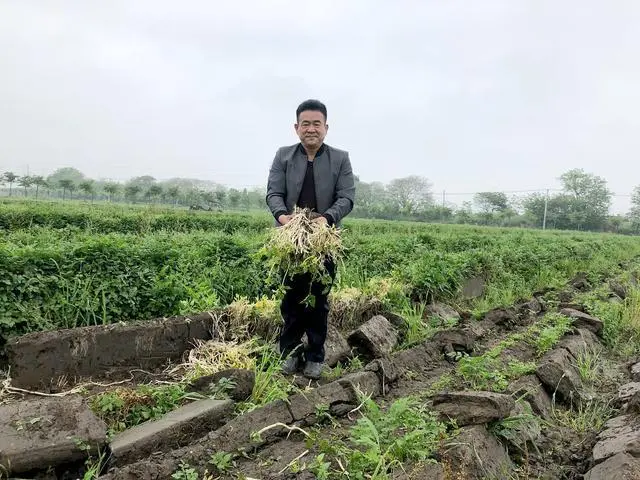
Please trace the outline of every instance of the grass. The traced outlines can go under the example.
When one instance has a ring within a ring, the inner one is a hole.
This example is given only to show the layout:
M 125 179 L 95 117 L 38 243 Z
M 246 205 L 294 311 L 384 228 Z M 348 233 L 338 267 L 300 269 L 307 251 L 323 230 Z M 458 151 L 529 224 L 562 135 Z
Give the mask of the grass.
M 200 342 L 189 353 L 187 361 L 166 373 L 176 378 L 175 383 L 156 385 L 141 385 L 133 388 L 123 387 L 100 393 L 91 398 L 90 404 L 93 411 L 106 422 L 110 435 L 147 421 L 156 419 L 169 412 L 191 401 L 202 398 L 201 394 L 186 392 L 187 385 L 198 378 L 231 368 L 245 369 L 255 371 L 255 383 L 250 397 L 247 401 L 236 404 L 236 413 L 241 414 L 273 401 L 286 398 L 296 388 L 280 372 L 280 356 L 271 345 L 262 345 L 254 339 L 243 343 L 210 341 Z M 208 394 L 214 398 L 226 398 L 228 389 L 235 386 L 221 379 L 216 389 Z
M 554 420 L 557 424 L 571 429 L 578 433 L 600 432 L 609 418 L 611 417 L 615 410 L 608 401 L 598 398 L 593 398 L 579 403 L 571 408 L 559 408 L 553 403 L 552 415 Z
M 603 348 L 596 346 L 594 347 L 586 347 L 579 352 L 576 359 L 576 367 L 583 382 L 589 385 L 595 384 L 602 372 L 602 365 L 604 361 L 603 356 Z
M 600 300 L 597 292 L 580 296 L 578 300 L 586 304 L 590 313 L 599 318 L 604 322 L 603 338 L 606 346 L 617 356 L 624 358 L 639 354 L 640 350 L 640 289 L 636 287 L 631 287 L 625 300 L 619 303 Z
M 552 312 L 545 315 L 541 322 L 534 325 L 528 332 L 527 342 L 535 348 L 538 356 L 540 356 L 552 349 L 559 341 L 563 336 L 571 330 L 573 321 L 572 319 L 556 312 Z
M 447 429 L 445 424 L 438 421 L 435 414 L 429 411 L 415 398 L 405 397 L 394 401 L 385 411 L 372 400 L 366 400 L 360 411 L 361 416 L 350 429 L 346 439 L 338 438 L 327 439 L 313 435 L 306 440 L 308 448 L 315 448 L 319 453 L 307 468 L 319 478 L 329 480 L 343 478 L 351 478 L 361 480 L 368 478 L 381 480 L 390 479 L 393 472 L 400 469 L 404 462 L 413 462 L 428 461 L 447 436 Z
M 249 304 L 278 303 L 272 287 L 264 278 L 275 263 L 258 255 L 274 231 L 269 214 L 213 213 L 174 211 L 106 205 L 50 204 L 43 202 L 11 202 L 4 204 L 0 216 L 0 337 L 5 338 L 25 332 L 146 319 L 224 308 L 243 298 Z M 442 300 L 480 311 L 510 303 L 543 286 L 562 284 L 581 269 L 601 273 L 640 253 L 640 242 L 637 238 L 600 234 L 507 229 L 354 219 L 347 218 L 341 236 L 344 253 L 332 295 L 337 325 L 349 327 L 374 299 L 385 308 L 410 314 L 414 300 Z M 462 300 L 459 293 L 465 280 L 478 274 L 487 279 L 484 297 L 473 301 Z M 247 326 L 258 334 L 271 332 L 273 308 L 265 315 L 253 311 Z M 410 324 L 409 343 L 419 340 L 429 333 L 417 322 Z
M 91 400 L 91 409 L 107 424 L 109 435 L 113 435 L 126 429 L 150 420 L 156 419 L 189 401 L 183 385 L 176 384 L 174 385 L 162 385 L 158 386 L 144 385 L 134 388 L 122 387 L 99 394 Z

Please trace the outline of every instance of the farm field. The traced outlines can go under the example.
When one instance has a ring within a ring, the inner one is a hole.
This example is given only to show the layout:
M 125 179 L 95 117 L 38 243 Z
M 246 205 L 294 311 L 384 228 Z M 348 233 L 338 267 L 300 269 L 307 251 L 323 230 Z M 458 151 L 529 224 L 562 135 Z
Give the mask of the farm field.
M 345 220 L 343 238 L 347 251 L 331 296 L 332 358 L 319 383 L 282 377 L 273 343 L 280 321 L 277 297 L 260 252 L 273 222 L 267 213 L 197 212 L 141 206 L 23 201 L 0 201 L 0 344 L 5 354 L 6 379 L 0 392 L 0 424 L 8 417 L 16 439 L 31 429 L 46 437 L 56 428 L 16 417 L 15 405 L 27 405 L 20 411 L 54 408 L 57 401 L 79 401 L 104 432 L 82 439 L 81 454 L 59 460 L 54 469 L 43 463 L 15 470 L 35 478 L 185 479 L 244 478 L 394 479 L 407 478 L 579 479 L 591 469 L 591 480 L 605 477 L 612 460 L 640 469 L 622 447 L 606 446 L 608 420 L 626 414 L 625 426 L 635 425 L 634 392 L 618 388 L 634 380 L 630 368 L 640 351 L 640 238 L 605 234 L 491 228 L 352 219 Z M 172 429 L 170 438 L 151 447 L 138 438 L 132 448 L 125 435 L 188 407 L 216 400 L 222 413 L 199 430 L 190 423 L 186 434 Z M 119 351 L 127 354 L 127 341 L 138 355 L 118 361 Z M 625 435 L 640 437 L 640 429 L 627 428 Z

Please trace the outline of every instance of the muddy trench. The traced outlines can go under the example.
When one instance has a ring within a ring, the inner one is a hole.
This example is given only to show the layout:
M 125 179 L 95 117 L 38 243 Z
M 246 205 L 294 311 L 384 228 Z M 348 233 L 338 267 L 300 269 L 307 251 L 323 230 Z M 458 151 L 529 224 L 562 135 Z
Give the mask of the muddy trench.
M 640 478 L 640 418 L 640 371 L 635 358 L 619 359 L 602 346 L 603 322 L 589 313 L 588 307 L 580 302 L 580 295 L 597 287 L 579 276 L 562 290 L 547 290 L 507 308 L 491 310 L 478 319 L 465 312 L 456 312 L 444 305 L 436 305 L 430 313 L 441 316 L 444 325 L 455 314 L 456 327 L 439 329 L 429 340 L 401 351 L 395 348 L 403 341 L 402 319 L 379 312 L 353 332 L 334 332 L 335 364 L 356 353 L 365 360 L 363 369 L 317 382 L 296 378 L 298 389 L 287 401 L 276 401 L 239 416 L 232 413 L 233 399 L 191 413 L 148 439 L 141 428 L 119 443 L 105 441 L 104 428 L 84 405 L 80 395 L 38 398 L 24 393 L 0 405 L 0 425 L 20 443 L 28 431 L 30 453 L 11 456 L 0 448 L 0 463 L 17 478 L 62 479 L 83 478 L 87 451 L 98 452 L 90 445 L 99 443 L 104 459 L 100 479 L 169 479 L 177 472 L 191 470 L 200 476 L 178 478 L 256 478 L 318 478 L 309 468 L 323 451 L 323 445 L 346 441 L 361 415 L 363 395 L 372 398 L 385 409 L 401 398 L 415 397 L 447 426 L 447 433 L 427 462 L 407 462 L 391 470 L 388 479 L 593 479 Z M 175 341 L 183 356 L 190 338 L 215 339 L 216 327 L 203 315 L 185 327 L 177 320 L 165 327 L 158 321 L 149 336 L 136 329 L 134 343 L 146 352 L 142 361 L 107 359 L 117 366 L 99 380 L 104 383 L 123 381 L 125 386 L 161 379 L 166 366 L 145 369 L 130 367 L 153 366 L 152 356 L 177 359 Z M 91 342 L 105 333 L 101 331 L 85 343 L 62 337 L 76 357 L 85 355 L 78 376 L 46 385 L 51 394 L 70 388 L 103 358 L 92 353 Z M 559 342 L 548 346 L 542 341 L 556 325 L 545 326 L 550 313 L 571 321 Z M 630 286 L 615 284 L 607 301 L 621 302 Z M 42 386 L 40 373 L 25 372 L 24 387 Z M 135 334 L 130 330 L 124 334 L 113 327 L 109 331 L 120 344 Z M 331 471 L 345 470 L 337 459 L 327 458 Z M 66 459 L 54 467 L 42 468 L 52 457 Z M 33 353 L 35 346 L 27 344 L 24 355 Z M 48 354 L 45 347 L 39 361 L 45 362 Z M 56 342 L 54 332 L 43 343 Z M 589 358 L 597 360 L 597 365 L 587 365 Z M 40 447 L 56 445 L 55 452 Z M 225 464 L 218 456 L 230 454 Z M 87 440 L 81 446 L 74 435 Z M 16 359 L 17 347 L 9 359 Z

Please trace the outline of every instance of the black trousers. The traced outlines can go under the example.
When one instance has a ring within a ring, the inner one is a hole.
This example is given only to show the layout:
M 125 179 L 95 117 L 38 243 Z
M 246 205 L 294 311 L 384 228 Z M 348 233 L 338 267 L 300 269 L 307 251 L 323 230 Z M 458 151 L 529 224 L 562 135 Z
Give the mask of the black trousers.
M 280 309 L 284 322 L 280 335 L 280 352 L 284 359 L 292 352 L 302 347 L 302 336 L 306 332 L 308 341 L 308 346 L 304 356 L 307 361 L 322 363 L 326 354 L 324 346 L 326 338 L 329 308 L 328 293 L 335 279 L 336 267 L 334 261 L 326 260 L 325 265 L 332 281 L 327 287 L 319 282 L 311 282 L 310 274 L 298 275 L 286 280 L 285 284 L 288 288 L 282 300 Z M 305 300 L 310 294 L 316 299 L 312 305 L 306 305 Z

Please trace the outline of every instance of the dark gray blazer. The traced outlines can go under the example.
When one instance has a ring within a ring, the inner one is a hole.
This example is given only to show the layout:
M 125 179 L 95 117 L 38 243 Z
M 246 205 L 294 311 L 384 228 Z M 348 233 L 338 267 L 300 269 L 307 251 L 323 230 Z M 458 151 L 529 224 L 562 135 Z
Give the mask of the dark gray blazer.
M 314 166 L 313 170 L 315 183 L 316 199 L 318 213 L 329 215 L 336 226 L 340 226 L 342 220 L 353 208 L 355 197 L 355 183 L 348 152 L 330 146 L 325 143 L 325 153 L 314 160 Z M 293 145 L 279 148 L 276 154 L 269 172 L 266 198 L 266 202 L 277 223 L 277 217 L 283 213 L 292 213 L 300 194 L 306 172 L 307 162 L 305 155 L 296 154 L 301 144 Z

